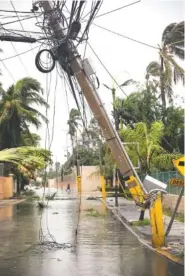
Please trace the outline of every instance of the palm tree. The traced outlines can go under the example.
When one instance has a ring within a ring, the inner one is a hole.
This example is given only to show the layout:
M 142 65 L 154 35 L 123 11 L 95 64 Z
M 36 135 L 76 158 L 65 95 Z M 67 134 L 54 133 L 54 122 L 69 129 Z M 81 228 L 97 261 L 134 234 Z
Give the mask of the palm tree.
M 46 167 L 48 165 L 47 164 L 51 163 L 51 153 L 48 151 L 44 149 L 32 147 L 18 147 L 16 148 L 6 149 L 0 151 L 0 162 L 9 163 L 13 164 L 16 169 L 24 175 L 31 177 L 32 177 L 35 170 L 40 169 L 40 170 Z
M 112 88 L 105 84 L 103 85 L 112 92 L 113 108 L 113 115 L 115 123 L 115 128 L 118 133 L 119 131 L 120 120 L 119 115 L 117 111 L 115 103 L 116 101 L 116 89 L 117 88 L 113 87 Z M 123 87 L 125 87 L 131 84 L 135 84 L 136 82 L 133 80 L 131 79 L 129 79 L 120 85 L 118 86 Z
M 177 84 L 178 81 L 182 81 L 183 86 L 185 82 L 184 75 L 184 70 L 180 67 L 176 61 L 175 56 L 184 61 L 184 21 L 179 23 L 173 23 L 167 26 L 163 32 L 162 37 L 162 41 L 159 52 L 159 56 L 160 60 L 159 62 L 153 61 L 149 64 L 146 70 L 146 78 L 148 83 L 150 76 L 159 78 L 160 88 L 160 94 L 164 110 L 166 109 L 166 96 L 172 102 L 173 90 L 172 88 L 173 84 Z
M 72 146 L 74 149 L 74 138 L 75 140 L 77 130 L 79 126 L 79 120 L 81 120 L 80 114 L 79 110 L 72 108 L 69 115 L 69 119 L 68 119 L 67 123 L 69 127 L 69 132 L 68 132 L 71 138 Z
M 127 145 L 126 149 L 133 163 L 137 165 L 138 158 L 141 166 L 141 172 L 145 174 L 150 174 L 153 168 L 160 170 L 163 169 L 167 169 L 173 167 L 172 160 L 177 158 L 183 154 L 171 154 L 166 151 L 161 145 L 161 140 L 164 134 L 164 124 L 160 121 L 155 121 L 148 127 L 146 123 L 140 122 L 135 124 L 133 129 L 129 127 L 125 128 L 120 131 L 120 135 L 122 139 L 126 142 L 139 142 L 139 150 L 136 144 Z
M 0 135 L 1 149 L 21 146 L 21 132 L 25 131 L 31 135 L 29 131 L 28 125 L 31 124 L 38 128 L 41 124 L 41 119 L 47 121 L 44 115 L 39 112 L 38 108 L 34 108 L 33 105 L 46 107 L 48 105 L 45 101 L 42 96 L 43 92 L 39 82 L 32 78 L 26 78 L 19 80 L 16 84 L 9 87 L 7 91 L 1 89 L 0 94 L 1 97 L 0 102 Z

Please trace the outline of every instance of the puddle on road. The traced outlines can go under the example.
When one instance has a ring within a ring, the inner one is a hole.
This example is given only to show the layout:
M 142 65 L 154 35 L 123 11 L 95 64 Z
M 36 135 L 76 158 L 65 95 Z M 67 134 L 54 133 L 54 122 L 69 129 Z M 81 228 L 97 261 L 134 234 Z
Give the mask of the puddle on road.
M 12 219 L 11 218 L 13 215 L 13 210 L 12 205 L 8 206 L 7 206 L 3 208 L 0 208 L 0 222 L 8 219 Z
M 12 211 L 7 211 L 5 218 L 0 220 L 0 275 L 7 276 L 56 276 L 60 275 L 71 276 L 152 276 L 180 276 L 184 275 L 183 268 L 179 265 L 170 262 L 166 259 L 145 249 L 137 240 L 110 212 L 106 213 L 106 208 L 99 201 L 83 200 L 81 204 L 81 213 L 79 218 L 78 213 L 79 205 L 73 200 L 60 201 L 58 200 L 49 202 L 50 208 L 44 210 L 42 222 L 42 228 L 45 238 L 49 239 L 51 234 L 60 243 L 65 243 L 74 244 L 76 242 L 75 235 L 78 218 L 79 220 L 76 250 L 69 249 L 61 250 L 52 249 L 41 254 L 33 250 L 34 246 L 39 240 L 39 234 L 41 214 L 40 210 L 32 203 L 22 203 L 18 205 L 12 206 Z M 95 217 L 93 216 L 87 216 L 86 210 L 91 208 L 96 209 L 100 215 Z

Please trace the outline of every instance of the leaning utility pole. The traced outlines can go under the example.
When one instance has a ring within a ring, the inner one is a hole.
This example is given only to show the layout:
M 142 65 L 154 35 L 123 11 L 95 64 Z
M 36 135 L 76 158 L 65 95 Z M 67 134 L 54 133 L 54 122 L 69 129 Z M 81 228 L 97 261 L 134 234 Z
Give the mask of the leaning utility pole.
M 36 1 L 44 11 L 44 24 L 47 24 L 46 28 L 49 33 L 55 49 L 55 59 L 57 59 L 62 69 L 67 70 L 68 76 L 74 76 L 76 79 L 91 109 L 103 132 L 105 138 L 119 167 L 121 173 L 122 173 L 134 200 L 136 201 L 137 205 L 145 206 L 145 201 L 147 194 L 140 180 L 134 167 L 131 162 L 127 153 L 121 141 L 117 132 L 114 128 L 110 120 L 102 102 L 91 79 L 91 77 L 94 73 L 92 68 L 87 59 L 82 61 L 73 42 L 70 35 L 71 29 L 66 31 L 64 28 L 61 17 L 61 13 L 55 8 L 53 8 L 53 3 L 49 1 Z M 151 207 L 150 211 L 152 230 L 152 241 L 154 246 L 156 247 L 164 245 L 164 229 L 162 213 L 161 197 L 159 193 L 151 203 Z
M 143 186 L 130 160 L 126 151 L 123 146 L 121 141 L 110 120 L 102 102 L 91 80 L 90 79 L 90 75 L 85 71 L 83 62 L 74 46 L 72 41 L 70 41 L 68 49 L 70 57 L 70 66 L 82 90 L 85 97 L 99 124 L 102 129 L 104 136 L 120 168 L 120 170 L 125 177 L 134 176 L 137 178 L 137 181 L 144 191 Z M 64 40 L 66 34 L 64 33 L 63 28 L 62 22 L 57 17 L 56 11 L 54 10 L 50 1 L 43 1 L 39 3 L 43 8 L 48 18 L 49 25 L 48 28 L 52 29 L 54 34 L 55 38 L 61 41 Z M 64 67 L 60 60 L 58 60 L 61 66 Z

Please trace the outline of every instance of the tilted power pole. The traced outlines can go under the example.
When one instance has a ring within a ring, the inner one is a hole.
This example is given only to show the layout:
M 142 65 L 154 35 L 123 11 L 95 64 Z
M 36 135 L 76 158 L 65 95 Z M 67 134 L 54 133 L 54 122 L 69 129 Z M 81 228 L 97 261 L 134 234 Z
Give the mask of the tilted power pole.
M 58 47 L 56 58 L 63 69 L 64 65 L 61 60 L 66 60 L 66 54 L 67 56 L 68 64 L 82 91 L 93 113 L 101 128 L 107 143 L 108 144 L 115 159 L 132 195 L 132 196 L 138 205 L 143 206 L 147 195 L 142 183 L 139 178 L 119 137 L 110 120 L 108 115 L 91 79 L 91 75 L 85 67 L 84 61 L 80 57 L 72 41 L 65 35 L 67 34 L 59 14 L 53 7 L 53 3 L 50 1 L 36 1 L 42 9 L 43 8 L 45 15 L 45 25 L 47 21 L 47 28 L 51 34 L 53 41 Z M 164 244 L 164 228 L 162 219 L 161 204 L 161 199 L 160 196 L 156 198 L 156 209 L 155 206 L 155 202 L 152 203 L 151 214 L 153 241 L 153 246 L 160 246 Z M 159 215 L 156 217 L 157 212 Z M 90 64 L 88 64 L 89 68 Z
M 78 53 L 75 47 L 71 47 L 71 60 L 70 65 L 75 76 L 91 109 L 93 112 L 94 116 L 97 120 L 103 132 L 105 138 L 111 150 L 113 155 L 119 166 L 121 173 L 126 177 L 135 176 L 141 187 L 143 186 L 136 172 L 120 139 L 110 120 L 108 115 L 100 98 L 90 78 L 87 74 L 84 69 L 83 62 Z M 63 25 L 59 19 L 55 18 L 55 9 L 52 13 L 53 8 L 52 7 L 52 3 L 49 1 L 43 1 L 39 3 L 43 8 L 50 18 L 50 27 L 53 31 L 56 39 L 62 40 L 65 36 L 63 29 Z

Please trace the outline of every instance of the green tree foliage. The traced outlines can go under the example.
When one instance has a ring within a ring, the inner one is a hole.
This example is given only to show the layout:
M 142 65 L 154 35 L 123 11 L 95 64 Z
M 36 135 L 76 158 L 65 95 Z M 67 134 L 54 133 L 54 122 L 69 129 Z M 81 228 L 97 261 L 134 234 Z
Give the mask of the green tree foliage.
M 39 135 L 35 133 L 31 133 L 25 130 L 26 131 L 22 131 L 21 134 L 21 144 L 25 146 L 32 146 L 39 147 L 41 139 L 41 137 Z
M 150 174 L 154 170 L 166 170 L 173 169 L 172 159 L 178 158 L 181 154 L 169 154 L 161 145 L 161 141 L 163 136 L 164 128 L 163 124 L 160 120 L 152 123 L 150 127 L 147 127 L 146 123 L 140 122 L 135 124 L 133 129 L 129 127 L 126 127 L 121 130 L 120 133 L 121 138 L 126 142 L 139 142 L 139 150 L 136 144 L 126 146 L 127 150 L 130 157 L 135 164 L 139 158 L 141 169 L 141 173 Z
M 26 131 L 29 133 L 28 125 L 32 124 L 37 127 L 37 128 L 41 126 L 41 120 L 46 121 L 46 118 L 38 111 L 38 106 L 48 106 L 42 96 L 43 91 L 42 90 L 40 84 L 37 80 L 30 78 L 24 78 L 17 82 L 16 84 L 9 87 L 7 91 L 1 89 L 0 110 L 0 135 L 1 149 L 9 148 L 13 147 L 17 147 L 21 145 L 24 145 L 22 140 L 21 133 L 22 131 Z M 37 108 L 34 108 L 33 105 L 37 105 Z
M 153 122 L 157 121 L 162 120 L 163 115 L 162 106 L 154 93 L 150 85 L 147 87 L 137 87 L 140 89 L 136 92 L 132 93 L 125 99 L 118 98 L 117 97 L 115 101 L 116 111 L 119 115 L 119 119 L 122 123 L 121 128 L 123 128 L 123 125 L 132 127 L 133 129 L 135 124 L 141 122 L 145 122 L 148 128 Z M 164 124 L 164 128 L 162 141 L 162 145 L 164 149 L 170 152 L 176 151 L 177 152 L 184 153 L 184 109 L 172 105 L 166 108 L 166 123 Z
M 0 162 L 9 163 L 14 165 L 18 170 L 20 172 L 27 176 L 33 177 L 33 175 L 36 170 L 40 170 L 42 169 L 50 163 L 51 163 L 51 153 L 48 151 L 44 149 L 32 147 L 19 147 L 15 148 L 7 149 L 0 151 Z
M 160 94 L 162 102 L 163 108 L 166 109 L 166 97 L 171 103 L 173 100 L 173 85 L 179 83 L 177 82 L 181 80 L 184 85 L 184 69 L 179 66 L 176 60 L 176 56 L 177 57 L 182 60 L 184 59 L 184 22 L 178 23 L 173 23 L 167 26 L 163 32 L 162 36 L 162 40 L 159 52 L 159 56 L 160 60 L 159 62 L 153 61 L 148 65 L 147 70 L 146 77 L 148 83 L 149 77 L 156 78 L 159 80 Z
M 116 96 L 116 88 L 113 86 L 112 88 L 105 84 L 104 85 L 107 89 L 111 91 L 112 95 L 113 107 L 113 113 L 112 111 L 113 115 L 114 121 L 116 131 L 119 131 L 120 123 L 121 123 L 120 116 L 118 110 L 117 102 L 116 99 L 117 99 Z M 127 80 L 121 84 L 119 86 L 123 88 L 136 83 L 133 79 L 129 79 Z
M 103 85 L 112 92 L 113 109 L 112 113 L 114 120 L 116 130 L 120 132 L 120 136 L 124 142 L 138 142 L 139 146 L 139 151 L 136 144 L 127 145 L 126 148 L 134 165 L 138 166 L 138 158 L 141 165 L 142 172 L 149 173 L 156 171 L 174 169 L 172 159 L 178 158 L 184 151 L 184 112 L 182 108 L 173 106 L 174 95 L 173 94 L 173 87 L 179 81 L 184 82 L 184 71 L 178 64 L 178 58 L 184 59 L 184 22 L 169 24 L 162 34 L 162 42 L 159 51 L 159 62 L 153 60 L 148 66 L 146 72 L 146 81 L 144 85 L 137 85 L 135 90 L 128 96 L 124 98 L 120 98 L 116 96 L 116 87 L 110 87 L 105 84 Z M 101 132 L 95 120 L 88 126 L 88 134 L 82 131 L 82 143 L 75 146 L 74 153 L 69 157 L 67 162 L 68 166 L 73 166 L 78 157 L 82 165 L 96 165 L 98 161 L 106 177 L 112 177 L 115 161 L 112 157 L 111 153 L 101 135 Z M 80 121 L 80 117 L 77 110 L 71 118 L 76 117 L 74 124 L 73 119 L 68 121 L 72 137 L 76 137 L 76 133 Z M 131 79 L 121 84 L 122 88 L 134 83 Z M 165 103 L 168 97 L 168 105 Z
M 74 109 L 71 109 L 67 123 L 69 127 L 69 132 L 68 132 L 71 138 L 72 145 L 74 148 L 75 139 L 77 130 L 79 127 L 79 121 L 81 120 L 80 113 L 78 110 L 73 108 Z
M 184 153 L 184 109 L 177 107 L 171 106 L 167 108 L 166 113 L 166 122 L 164 128 L 164 138 L 165 138 L 162 142 L 163 146 L 170 152 L 173 152 L 175 149 L 175 152 Z
M 119 119 L 121 123 L 121 127 L 122 129 L 123 125 L 128 125 L 133 128 L 134 124 L 138 122 L 146 122 L 147 125 L 151 125 L 151 123 L 157 120 L 161 120 L 161 111 L 162 109 L 160 104 L 157 98 L 152 92 L 149 86 L 148 88 L 145 87 L 138 87 L 138 91 L 132 93 L 127 97 L 123 99 L 121 98 L 116 98 L 115 103 L 115 110 L 118 115 Z

